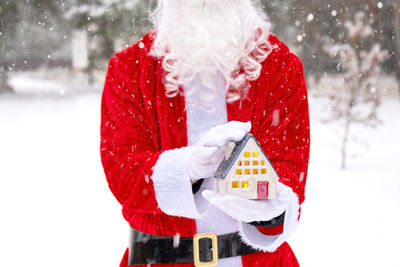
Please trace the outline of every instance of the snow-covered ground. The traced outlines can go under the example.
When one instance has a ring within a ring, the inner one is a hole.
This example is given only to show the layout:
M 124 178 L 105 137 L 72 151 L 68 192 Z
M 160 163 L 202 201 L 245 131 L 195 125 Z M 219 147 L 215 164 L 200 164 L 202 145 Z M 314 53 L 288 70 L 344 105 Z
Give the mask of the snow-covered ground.
M 18 71 L 10 72 L 8 82 L 18 95 L 28 97 L 37 96 L 54 97 L 67 95 L 73 95 L 77 93 L 87 92 L 100 92 L 102 87 L 101 83 L 105 76 L 105 70 L 107 65 L 105 63 L 103 70 L 93 70 L 91 77 L 94 82 L 89 83 L 90 78 L 88 74 L 89 73 L 72 71 L 71 69 L 59 67 L 60 68 L 49 68 L 45 66 L 41 68 L 29 71 L 22 72 Z
M 346 170 L 341 170 L 340 144 L 342 136 L 341 123 L 322 124 L 319 119 L 326 112 L 327 104 L 320 98 L 310 98 L 311 120 L 311 148 L 309 172 L 306 190 L 306 199 L 302 207 L 301 223 L 297 232 L 292 238 L 290 242 L 302 266 L 400 266 L 400 259 L 397 254 L 400 247 L 400 121 L 400 102 L 393 100 L 386 100 L 378 112 L 383 123 L 378 129 L 373 129 L 356 126 L 352 128 L 352 137 L 348 148 L 349 154 L 348 166 Z
M 78 97 L 67 97 L 63 99 L 51 97 L 33 98 L 0 98 L 0 266 L 8 267 L 21 266 L 66 266 L 117 266 L 126 247 L 128 236 L 127 227 L 121 215 L 120 207 L 108 189 L 100 162 L 99 147 L 100 102 L 98 94 Z
M 99 151 L 100 94 L 88 94 L 77 96 L 67 94 L 63 97 L 1 96 L 0 102 L 0 266 L 12 267 L 17 266 L 118 266 L 128 240 L 128 228 L 120 213 L 120 207 L 108 189 L 101 166 Z M 400 259 L 398 255 L 400 235 L 400 125 L 400 101 L 386 100 L 379 111 L 384 123 L 375 130 L 358 126 L 353 128 L 353 137 L 349 149 L 350 156 L 347 170 L 340 170 L 340 146 L 341 130 L 340 123 L 323 124 L 318 120 L 326 111 L 326 104 L 322 98 L 310 98 L 312 145 L 309 173 L 300 227 L 290 241 L 301 265 L 307 267 L 320 266 L 400 266 Z M 16 80 L 21 86 L 28 84 L 23 80 Z

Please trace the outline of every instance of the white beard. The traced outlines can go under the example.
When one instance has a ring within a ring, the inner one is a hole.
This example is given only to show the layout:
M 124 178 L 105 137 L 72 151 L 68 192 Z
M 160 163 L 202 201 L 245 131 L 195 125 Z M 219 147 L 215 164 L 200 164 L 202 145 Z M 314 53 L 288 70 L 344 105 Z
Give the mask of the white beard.
M 159 0 L 159 5 L 153 17 L 153 21 L 157 29 L 157 35 L 151 52 L 153 56 L 164 57 L 163 66 L 167 73 L 164 82 L 167 96 L 174 97 L 179 91 L 179 86 L 185 86 L 197 76 L 203 85 L 212 90 L 215 86 L 212 78 L 218 71 L 224 76 L 226 84 L 225 89 L 232 101 L 239 99 L 247 92 L 247 82 L 258 78 L 261 68 L 261 63 L 267 56 L 270 50 L 267 40 L 269 29 L 269 24 L 261 13 L 252 5 L 251 0 Z M 241 67 L 246 72 L 240 76 L 238 72 Z

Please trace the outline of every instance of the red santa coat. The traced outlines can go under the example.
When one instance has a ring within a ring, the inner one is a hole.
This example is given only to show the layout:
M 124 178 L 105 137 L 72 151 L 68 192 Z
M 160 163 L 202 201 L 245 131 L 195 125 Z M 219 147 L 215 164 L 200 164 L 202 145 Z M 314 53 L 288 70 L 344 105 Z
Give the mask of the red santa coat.
M 187 146 L 188 142 L 184 96 L 180 94 L 173 98 L 166 97 L 163 81 L 164 73 L 161 62 L 148 54 L 156 31 L 151 31 L 135 44 L 115 54 L 110 59 L 102 98 L 101 115 L 101 158 L 106 177 L 112 192 L 122 206 L 122 214 L 132 228 L 154 235 L 192 237 L 196 232 L 196 224 L 194 219 L 177 216 L 172 212 L 161 209 L 157 199 L 152 177 L 153 169 L 159 158 L 164 152 Z M 302 64 L 298 57 L 289 51 L 288 47 L 271 34 L 268 41 L 274 48 L 268 58 L 263 62 L 260 77 L 255 81 L 250 82 L 250 90 L 245 100 L 227 104 L 228 121 L 234 120 L 243 122 L 252 121 L 251 133 L 255 136 L 280 176 L 280 182 L 290 187 L 297 196 L 299 204 L 303 203 L 309 155 L 309 119 L 307 93 Z M 298 266 L 297 260 L 286 241 L 275 252 L 260 252 L 241 257 L 243 266 Z M 278 228 L 273 229 L 258 227 L 258 231 L 266 235 L 275 235 L 283 230 Z M 124 255 L 120 266 L 127 266 L 128 249 Z M 190 264 L 164 264 L 159 266 L 194 266 Z

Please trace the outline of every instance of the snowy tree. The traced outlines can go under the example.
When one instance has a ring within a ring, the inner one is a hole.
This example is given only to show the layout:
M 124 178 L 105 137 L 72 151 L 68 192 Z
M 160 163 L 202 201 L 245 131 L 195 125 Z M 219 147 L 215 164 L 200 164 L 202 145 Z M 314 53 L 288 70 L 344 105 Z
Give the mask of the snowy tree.
M 400 97 L 400 0 L 394 0 L 393 5 L 393 11 L 394 17 L 395 19 L 393 20 L 394 30 L 393 38 L 395 43 L 394 46 L 394 50 L 395 50 L 393 54 L 396 56 L 395 59 L 395 74 L 397 79 L 399 94 L 399 99 Z
M 10 0 L 0 1 L 0 91 L 10 91 L 9 87 L 6 83 L 7 75 L 10 71 L 22 71 L 28 69 L 32 69 L 41 66 L 50 66 L 59 65 L 65 59 L 64 55 L 68 53 L 68 48 L 65 41 L 68 37 L 66 34 L 66 25 L 60 16 L 63 12 L 64 0 L 56 0 L 52 1 L 44 0 L 14 1 Z
M 63 0 L 56 0 L 52 1 L 44 0 L 30 0 L 28 1 L 16 1 L 18 22 L 11 27 L 13 27 L 15 36 L 12 44 L 12 48 L 8 51 L 7 55 L 15 64 L 15 70 L 23 70 L 29 68 L 36 68 L 44 65 L 51 66 L 58 65 L 65 57 L 69 52 L 68 46 L 66 41 L 69 37 L 67 26 L 61 15 L 64 11 L 64 4 Z
M 12 89 L 7 83 L 7 73 L 9 69 L 7 60 L 6 53 L 10 48 L 15 33 L 12 27 L 17 23 L 18 19 L 16 15 L 17 13 L 17 6 L 15 2 L 10 0 L 11 1 L 6 1 L 1 5 L 0 10 L 0 71 L 0 94 L 3 93 L 12 91 Z
M 101 65 L 102 61 L 106 60 L 116 51 L 133 43 L 143 35 L 147 31 L 150 29 L 150 23 L 147 18 L 154 1 L 117 0 L 70 0 L 68 3 L 68 9 L 65 16 L 68 20 L 74 29 L 84 30 L 88 31 L 89 41 L 89 65 L 87 71 L 89 74 L 89 81 L 93 81 L 92 74 L 96 66 Z
M 272 31 L 285 43 L 300 57 L 304 65 L 307 74 L 312 74 L 318 79 L 324 71 L 330 71 L 333 67 L 331 61 L 328 55 L 321 53 L 323 44 L 321 36 L 327 35 L 332 38 L 339 39 L 341 30 L 340 20 L 338 15 L 346 10 L 340 11 L 340 4 L 334 1 L 314 0 L 261 0 L 261 5 L 272 23 Z
M 68 4 L 69 8 L 65 15 L 70 22 L 73 28 L 80 29 L 85 29 L 89 31 L 89 35 L 92 41 L 99 42 L 97 46 L 92 47 L 96 49 L 91 54 L 105 58 L 109 58 L 115 51 L 115 40 L 119 39 L 123 41 L 123 46 L 127 46 L 133 43 L 145 33 L 150 27 L 150 23 L 147 18 L 151 8 L 154 4 L 154 1 L 115 0 L 70 0 Z
M 381 74 L 380 64 L 388 57 L 387 51 L 381 49 L 380 45 L 373 42 L 368 52 L 365 47 L 371 37 L 373 30 L 369 24 L 365 23 L 365 16 L 363 12 L 356 12 L 354 22 L 348 20 L 345 24 L 348 42 L 338 43 L 334 44 L 328 43 L 325 45 L 325 49 L 328 54 L 339 61 L 338 68 L 343 70 L 343 84 L 329 88 L 327 92 L 331 102 L 332 119 L 336 120 L 343 119 L 345 123 L 343 139 L 342 140 L 342 168 L 346 168 L 346 158 L 347 154 L 346 149 L 349 137 L 350 127 L 353 123 L 361 123 L 368 126 L 376 126 L 379 122 L 377 115 L 377 109 L 380 104 L 383 88 L 381 84 L 378 84 L 378 78 Z

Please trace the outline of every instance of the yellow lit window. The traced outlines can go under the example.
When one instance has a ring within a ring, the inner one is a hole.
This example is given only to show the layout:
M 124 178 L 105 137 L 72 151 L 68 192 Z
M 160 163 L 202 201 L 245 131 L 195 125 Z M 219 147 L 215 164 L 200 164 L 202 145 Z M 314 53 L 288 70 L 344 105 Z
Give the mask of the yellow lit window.
M 261 165 L 265 165 L 265 164 L 264 160 L 261 160 Z
M 247 166 L 251 165 L 250 164 L 250 161 L 246 160 L 245 162 L 244 160 L 244 165 Z
M 242 181 L 242 188 L 248 188 L 248 181 Z
M 238 166 L 242 166 L 242 161 L 238 161 Z
M 250 174 L 250 169 L 245 169 L 245 173 L 246 175 Z
M 249 156 L 250 158 L 250 152 L 244 152 L 244 157 L 248 158 Z
M 266 174 L 267 173 L 267 169 L 263 168 L 262 170 L 261 168 L 261 174 Z
M 236 169 L 236 175 L 242 175 L 242 169 Z
M 253 174 L 258 174 L 258 169 L 253 169 Z
M 259 152 L 256 151 L 252 152 L 253 157 L 258 157 L 258 153 Z
M 233 181 L 232 184 L 232 188 L 239 188 L 239 181 Z
M 258 161 L 256 160 L 253 161 L 253 166 L 258 166 Z

